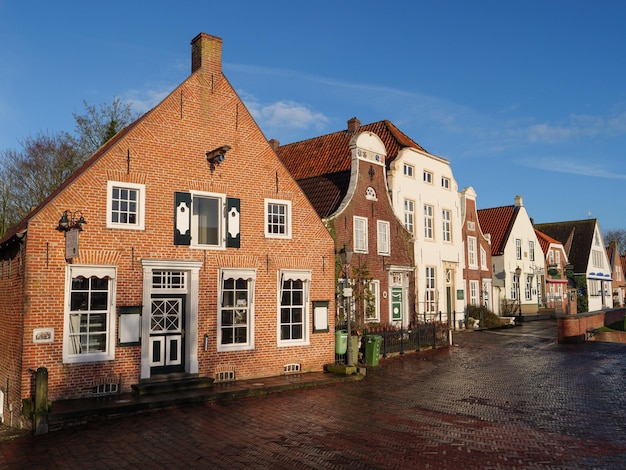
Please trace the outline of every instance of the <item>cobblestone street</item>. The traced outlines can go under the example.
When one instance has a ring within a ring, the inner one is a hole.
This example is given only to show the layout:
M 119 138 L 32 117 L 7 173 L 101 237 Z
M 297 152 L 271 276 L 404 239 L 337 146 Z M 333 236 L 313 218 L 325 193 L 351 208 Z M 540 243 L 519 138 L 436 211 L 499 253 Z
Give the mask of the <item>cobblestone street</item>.
M 36 437 L 25 436 L 0 443 L 0 469 L 76 468 L 107 469 L 130 468 L 260 468 L 283 469 L 310 468 L 479 469 L 508 468 L 617 469 L 626 467 L 626 350 L 622 344 L 592 343 L 577 345 L 556 344 L 556 321 L 534 321 L 512 329 L 454 333 L 454 347 L 381 360 L 380 367 L 368 369 L 364 380 L 311 389 L 292 391 L 213 404 L 182 407 L 90 423 Z

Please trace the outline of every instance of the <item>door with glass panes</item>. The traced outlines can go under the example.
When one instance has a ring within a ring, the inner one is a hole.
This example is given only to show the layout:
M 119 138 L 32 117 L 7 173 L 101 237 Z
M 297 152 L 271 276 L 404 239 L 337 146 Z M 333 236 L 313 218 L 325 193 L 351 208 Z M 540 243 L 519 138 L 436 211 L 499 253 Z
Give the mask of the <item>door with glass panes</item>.
M 153 373 L 168 373 L 184 371 L 184 337 L 185 331 L 184 326 L 186 295 L 152 295 L 151 301 L 150 318 L 150 365 Z

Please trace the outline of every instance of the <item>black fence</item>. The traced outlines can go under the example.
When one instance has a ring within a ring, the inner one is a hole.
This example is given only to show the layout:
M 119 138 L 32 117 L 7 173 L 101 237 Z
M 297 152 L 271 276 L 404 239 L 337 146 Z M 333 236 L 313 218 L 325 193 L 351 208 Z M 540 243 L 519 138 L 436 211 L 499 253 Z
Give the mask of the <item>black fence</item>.
M 363 329 L 356 340 L 352 337 L 353 344 L 357 349 L 357 353 L 353 352 L 353 364 L 365 363 L 367 339 L 370 335 L 381 337 L 380 348 L 381 357 L 385 358 L 394 353 L 402 355 L 407 352 L 418 352 L 424 349 L 431 349 L 449 346 L 449 329 L 447 323 L 425 323 L 414 326 L 396 328 L 392 327 L 383 327 L 372 329 Z M 336 349 L 335 362 L 339 364 L 345 364 L 347 353 L 338 354 Z M 336 339 L 341 334 L 346 334 L 346 326 L 339 324 L 336 328 Z

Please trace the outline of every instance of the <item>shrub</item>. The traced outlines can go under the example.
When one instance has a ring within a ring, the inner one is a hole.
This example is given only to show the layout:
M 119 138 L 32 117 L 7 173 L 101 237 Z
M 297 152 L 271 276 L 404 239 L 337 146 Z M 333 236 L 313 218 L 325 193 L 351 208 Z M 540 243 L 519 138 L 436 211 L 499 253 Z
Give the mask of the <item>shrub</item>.
M 505 324 L 499 316 L 492 312 L 484 306 L 476 306 L 472 305 L 467 307 L 467 312 L 469 317 L 480 320 L 482 314 L 482 323 L 479 327 L 486 328 L 498 328 L 504 326 Z

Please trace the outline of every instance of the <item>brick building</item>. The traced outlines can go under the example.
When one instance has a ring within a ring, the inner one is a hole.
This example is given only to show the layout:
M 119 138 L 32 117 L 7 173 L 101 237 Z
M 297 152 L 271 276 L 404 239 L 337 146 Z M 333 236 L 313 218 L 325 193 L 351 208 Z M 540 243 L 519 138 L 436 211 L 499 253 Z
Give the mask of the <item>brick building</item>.
M 408 139 L 387 121 L 361 126 L 357 118 L 351 118 L 345 130 L 282 146 L 275 140 L 270 141 L 280 158 L 304 191 L 333 236 L 337 252 L 346 247 L 354 252 L 350 275 L 355 286 L 354 309 L 357 324 L 407 325 L 417 321 L 415 314 L 415 271 L 413 253 L 413 238 L 394 213 L 386 178 L 386 160 L 388 155 L 397 153 L 398 148 L 403 146 L 400 138 Z
M 298 371 L 322 370 L 323 364 L 334 360 L 334 291 L 334 241 L 304 194 L 273 151 L 221 69 L 222 39 L 201 33 L 192 42 L 192 74 L 155 107 L 110 140 L 46 200 L 0 240 L 0 401 L 4 417 L 10 407 L 15 413 L 34 390 L 32 371 L 44 366 L 48 371 L 49 399 L 56 400 L 129 390 L 133 384 L 149 381 L 201 377 L 223 380 L 263 377 Z

